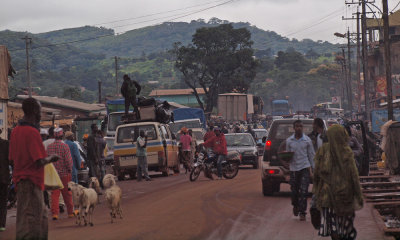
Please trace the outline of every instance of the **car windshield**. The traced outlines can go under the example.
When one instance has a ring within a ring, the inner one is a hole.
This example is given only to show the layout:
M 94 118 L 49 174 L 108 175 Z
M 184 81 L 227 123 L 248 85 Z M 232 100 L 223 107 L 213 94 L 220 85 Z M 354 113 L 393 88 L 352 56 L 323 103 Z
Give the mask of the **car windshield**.
M 254 146 L 255 144 L 255 143 L 251 135 L 249 134 L 237 134 L 233 135 L 225 135 L 226 140 L 227 142 L 227 146 Z
M 195 119 L 193 120 L 181 122 L 170 123 L 169 125 L 172 132 L 175 133 L 176 133 L 181 130 L 181 128 L 185 127 L 189 129 L 194 128 L 202 128 L 200 121 L 197 119 Z
M 117 127 L 121 124 L 121 117 L 122 117 L 124 113 L 112 113 L 114 114 L 110 114 L 108 118 L 108 131 L 115 131 Z
M 265 136 L 267 136 L 267 131 L 255 131 L 255 134 L 257 139 L 261 139 Z
M 282 140 L 286 139 L 292 135 L 294 134 L 294 130 L 293 125 L 292 123 L 279 123 L 277 127 L 276 126 L 272 132 L 272 136 L 270 136 L 270 138 Z M 312 122 L 308 123 L 304 123 L 303 121 L 303 132 L 306 136 L 307 135 L 311 133 L 313 129 L 312 124 Z

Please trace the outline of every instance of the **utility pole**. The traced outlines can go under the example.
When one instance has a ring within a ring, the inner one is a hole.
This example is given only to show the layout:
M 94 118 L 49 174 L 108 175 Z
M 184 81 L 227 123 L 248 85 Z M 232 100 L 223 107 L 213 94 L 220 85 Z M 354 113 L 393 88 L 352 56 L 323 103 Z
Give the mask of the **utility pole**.
M 348 80 L 348 76 L 346 60 L 345 52 L 344 48 L 342 48 L 343 64 L 343 96 L 346 96 L 347 100 L 347 106 L 348 110 L 350 109 L 349 106 L 349 101 Z
M 119 57 L 115 56 L 115 72 L 116 88 L 116 95 L 117 97 L 119 92 L 118 89 L 118 58 Z
M 358 99 L 358 112 L 361 112 L 361 82 L 360 71 L 361 67 L 360 60 L 361 55 L 360 48 L 360 13 L 357 7 L 357 73 Z
M 348 46 L 348 74 L 349 72 L 348 79 L 348 89 L 347 87 L 348 93 L 348 101 L 349 109 L 351 113 L 351 117 L 353 112 L 352 95 L 352 79 L 351 62 L 351 50 L 350 37 L 350 33 L 349 28 L 347 32 Z
M 366 0 L 361 0 L 362 6 L 362 15 L 361 19 L 362 27 L 362 47 L 363 67 L 364 88 L 365 102 L 365 106 L 366 120 L 370 121 L 370 112 L 369 91 L 369 79 L 368 62 L 367 41 L 366 30 L 367 32 L 366 19 Z
M 29 51 L 30 45 L 32 41 L 32 38 L 31 38 L 26 35 L 24 38 L 21 39 L 25 40 L 26 48 L 26 65 L 27 73 L 28 87 L 28 91 L 29 97 L 32 97 L 32 90 L 31 81 L 30 66 L 29 55 Z
M 385 64 L 386 81 L 387 87 L 387 96 L 388 116 L 388 120 L 394 120 L 393 117 L 393 107 L 392 86 L 391 65 L 390 43 L 389 34 L 389 23 L 388 8 L 388 4 L 387 0 L 382 0 L 383 11 L 382 15 L 384 28 L 384 36 Z
M 102 102 L 102 90 L 101 85 L 102 87 L 102 81 L 100 81 L 102 80 L 98 81 L 98 103 L 101 104 Z

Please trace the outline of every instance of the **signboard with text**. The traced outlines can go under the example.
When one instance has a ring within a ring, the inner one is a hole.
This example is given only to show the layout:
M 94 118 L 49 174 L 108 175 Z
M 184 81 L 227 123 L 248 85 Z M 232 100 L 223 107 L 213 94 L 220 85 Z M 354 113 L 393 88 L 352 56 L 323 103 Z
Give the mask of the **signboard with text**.
M 381 126 L 388 121 L 388 111 L 386 110 L 373 110 L 371 113 L 372 132 L 379 133 L 380 131 Z M 394 109 L 394 119 L 398 121 L 400 121 L 400 109 Z

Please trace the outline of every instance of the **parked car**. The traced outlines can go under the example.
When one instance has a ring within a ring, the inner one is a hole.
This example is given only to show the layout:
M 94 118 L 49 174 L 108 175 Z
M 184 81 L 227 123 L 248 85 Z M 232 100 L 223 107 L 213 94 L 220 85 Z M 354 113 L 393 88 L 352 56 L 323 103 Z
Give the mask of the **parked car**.
M 245 165 L 253 165 L 253 168 L 257 169 L 259 166 L 259 162 L 258 160 L 259 156 L 256 143 L 254 139 L 251 134 L 247 133 L 233 133 L 229 134 L 225 134 L 225 136 L 227 143 L 227 148 L 228 152 L 231 151 L 238 151 L 242 158 L 242 164 Z
M 284 141 L 294 133 L 293 123 L 297 119 L 279 119 L 281 120 L 276 120 L 272 123 L 265 146 L 265 150 L 263 156 L 261 171 L 262 179 L 262 189 L 264 196 L 272 195 L 275 192 L 280 192 L 280 183 L 289 183 L 290 176 L 288 168 L 284 167 L 280 159 L 279 158 L 278 153 L 286 150 L 281 146 Z M 313 119 L 302 119 L 303 127 L 303 133 L 307 135 L 311 133 L 313 129 Z

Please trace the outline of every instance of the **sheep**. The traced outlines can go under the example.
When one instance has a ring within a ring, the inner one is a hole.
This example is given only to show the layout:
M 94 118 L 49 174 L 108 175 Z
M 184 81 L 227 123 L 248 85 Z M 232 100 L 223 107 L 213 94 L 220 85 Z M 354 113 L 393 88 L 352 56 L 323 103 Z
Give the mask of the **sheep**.
M 72 198 L 74 206 L 75 211 L 74 211 L 76 219 L 76 224 L 78 224 L 78 220 L 79 216 L 78 217 L 79 212 L 77 212 L 79 208 L 79 203 L 80 195 L 81 191 L 80 190 L 84 187 L 74 182 L 70 181 L 68 184 L 68 190 L 71 191 L 72 195 Z
M 93 212 L 96 205 L 98 201 L 98 196 L 95 190 L 91 188 L 87 188 L 81 187 L 79 190 L 80 197 L 79 198 L 79 215 L 78 220 L 79 218 L 79 223 L 77 224 L 81 225 L 81 214 L 83 216 L 85 227 L 89 221 L 90 226 L 93 226 Z M 85 208 L 85 210 L 84 215 L 82 209 Z
M 91 177 L 89 180 L 88 188 L 93 188 L 99 196 L 100 194 L 101 196 L 101 190 L 99 180 L 95 177 Z
M 122 192 L 120 187 L 116 185 L 114 185 L 105 190 L 105 197 L 109 207 L 111 211 L 110 213 L 111 219 L 111 223 L 113 223 L 113 218 L 116 218 L 116 214 L 117 214 L 121 217 L 119 218 L 122 219 L 122 213 L 121 204 Z
M 102 184 L 103 182 L 103 187 L 106 189 L 112 187 L 110 186 L 116 185 L 115 176 L 111 174 L 107 174 L 103 177 Z

